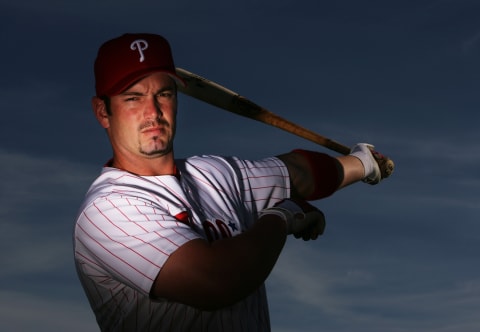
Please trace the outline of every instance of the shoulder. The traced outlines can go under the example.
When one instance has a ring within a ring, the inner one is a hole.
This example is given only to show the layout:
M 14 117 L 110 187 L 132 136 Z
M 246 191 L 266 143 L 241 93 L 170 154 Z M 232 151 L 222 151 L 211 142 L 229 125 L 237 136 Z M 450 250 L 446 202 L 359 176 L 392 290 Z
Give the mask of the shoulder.
M 82 210 L 96 201 L 103 201 L 122 200 L 130 198 L 134 198 L 134 200 L 129 200 L 130 204 L 134 204 L 135 200 L 139 204 L 148 205 L 152 205 L 155 201 L 157 204 L 160 198 L 164 198 L 168 191 L 161 188 L 174 188 L 178 187 L 176 176 L 160 176 L 156 177 L 152 176 L 145 177 L 136 175 L 131 173 L 114 168 L 104 167 L 100 175 L 95 180 L 90 187 L 85 196 L 84 201 L 80 210 Z M 172 190 L 173 193 L 179 190 Z

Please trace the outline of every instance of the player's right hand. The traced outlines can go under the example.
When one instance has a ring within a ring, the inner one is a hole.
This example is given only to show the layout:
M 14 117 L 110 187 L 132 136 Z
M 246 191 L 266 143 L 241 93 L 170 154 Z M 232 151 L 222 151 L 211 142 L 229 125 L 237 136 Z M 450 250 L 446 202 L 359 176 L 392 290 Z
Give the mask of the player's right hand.
M 318 236 L 323 234 L 325 227 L 325 218 L 323 213 L 318 209 L 307 202 L 302 200 L 285 199 L 276 204 L 272 207 L 265 209 L 260 213 L 260 217 L 267 214 L 272 214 L 280 216 L 287 223 L 287 233 L 292 234 L 297 238 L 302 238 L 306 241 L 311 239 L 315 240 Z
M 357 157 L 361 161 L 364 166 L 365 172 L 365 176 L 363 182 L 373 185 L 378 184 L 382 180 L 388 177 L 393 173 L 394 165 L 392 160 L 378 152 L 374 150 L 374 146 L 370 144 L 364 143 L 359 143 L 351 148 L 350 155 Z

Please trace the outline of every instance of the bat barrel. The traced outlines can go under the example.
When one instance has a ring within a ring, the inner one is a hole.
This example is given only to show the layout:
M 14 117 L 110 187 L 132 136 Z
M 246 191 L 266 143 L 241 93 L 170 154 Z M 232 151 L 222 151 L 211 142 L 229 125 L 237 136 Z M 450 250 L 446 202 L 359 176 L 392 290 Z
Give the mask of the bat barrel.
M 308 140 L 344 155 L 350 154 L 350 148 L 307 129 L 283 118 L 273 113 L 232 91 L 216 83 L 181 68 L 176 68 L 176 73 L 185 80 L 187 86 L 178 86 L 179 91 L 185 94 L 220 108 L 237 114 L 278 128 Z

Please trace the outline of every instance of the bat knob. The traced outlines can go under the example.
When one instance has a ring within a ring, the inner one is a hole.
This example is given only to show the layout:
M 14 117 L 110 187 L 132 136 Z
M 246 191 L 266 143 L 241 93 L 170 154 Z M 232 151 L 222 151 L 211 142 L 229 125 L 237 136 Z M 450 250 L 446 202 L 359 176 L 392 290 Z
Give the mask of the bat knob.
M 393 161 L 389 158 L 376 151 L 372 150 L 372 154 L 377 162 L 378 163 L 382 179 L 388 178 L 394 171 L 395 165 Z

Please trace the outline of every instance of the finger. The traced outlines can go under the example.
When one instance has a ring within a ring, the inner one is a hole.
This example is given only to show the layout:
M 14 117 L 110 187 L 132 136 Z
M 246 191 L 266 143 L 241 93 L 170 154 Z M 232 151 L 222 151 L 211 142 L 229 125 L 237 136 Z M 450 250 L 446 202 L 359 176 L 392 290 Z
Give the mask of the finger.
M 319 236 L 321 234 L 322 228 L 317 225 L 312 225 L 309 227 L 301 231 L 294 233 L 294 237 L 298 239 L 301 238 L 305 241 L 314 240 L 316 240 Z

